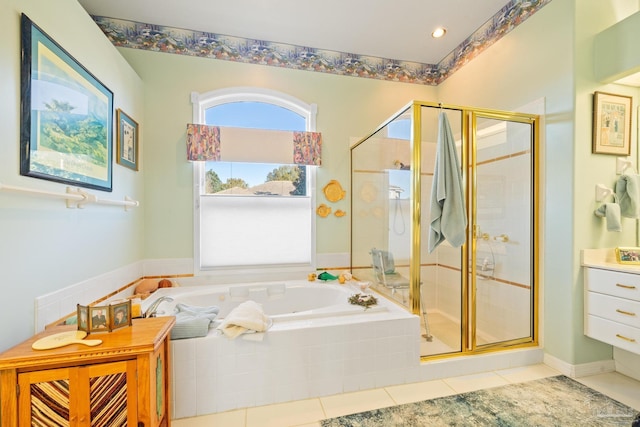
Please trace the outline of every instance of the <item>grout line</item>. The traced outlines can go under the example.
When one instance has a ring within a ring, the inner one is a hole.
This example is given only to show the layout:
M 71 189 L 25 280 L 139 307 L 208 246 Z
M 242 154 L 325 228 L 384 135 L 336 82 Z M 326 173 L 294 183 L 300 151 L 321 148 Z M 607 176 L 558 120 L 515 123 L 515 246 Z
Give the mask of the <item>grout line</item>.
M 395 405 L 399 405 L 399 403 L 395 400 L 391 394 L 387 389 L 385 386 L 384 388 L 383 388 L 386 393 L 389 397 L 394 403 Z
M 321 397 L 313 399 L 318 401 L 323 413 L 323 418 L 309 423 L 298 424 L 287 426 L 290 427 L 299 427 L 303 425 L 313 425 L 314 422 L 319 426 L 321 421 L 329 419 Z M 615 397 L 611 396 L 610 387 L 605 386 L 601 387 L 593 384 L 586 384 L 578 379 L 575 380 L 603 394 L 615 399 Z M 430 399 L 434 399 L 445 396 L 461 394 L 466 392 L 458 391 L 446 381 L 455 378 L 459 378 L 456 376 L 439 379 L 445 385 L 453 392 L 447 395 L 439 396 Z M 506 384 L 514 384 L 519 382 L 510 381 L 509 379 L 498 373 L 497 369 L 485 372 L 494 374 L 508 383 Z M 387 387 L 380 387 L 378 388 L 366 390 L 368 391 L 379 390 L 383 389 L 395 404 L 391 406 L 400 405 L 392 396 Z M 248 427 L 248 408 L 243 408 L 244 414 L 244 427 Z M 361 409 L 357 412 L 363 412 L 378 409 L 380 408 L 376 406 Z M 477 390 L 499 387 L 500 386 L 494 386 L 486 387 L 487 386 L 476 389 Z M 605 374 L 604 375 L 618 374 L 614 372 Z M 627 406 L 633 407 L 633 404 L 626 403 Z M 630 378 L 631 382 L 635 381 L 634 379 Z M 339 393 L 343 395 L 348 393 Z M 273 405 L 264 405 L 268 407 Z M 342 416 L 349 415 L 349 414 L 341 415 Z
M 328 419 L 327 412 L 324 406 L 321 398 L 318 398 L 319 403 L 323 413 L 323 417 L 322 420 Z

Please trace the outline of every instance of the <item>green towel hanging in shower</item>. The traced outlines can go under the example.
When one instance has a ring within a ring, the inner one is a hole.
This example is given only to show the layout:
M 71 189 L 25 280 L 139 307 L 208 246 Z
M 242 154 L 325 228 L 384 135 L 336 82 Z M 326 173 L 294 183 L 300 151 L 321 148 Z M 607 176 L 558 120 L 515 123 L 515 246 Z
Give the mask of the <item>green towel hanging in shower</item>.
M 444 111 L 439 113 L 439 125 L 435 164 L 431 198 L 431 222 L 429 232 L 429 252 L 431 252 L 446 239 L 455 247 L 462 245 L 466 239 L 467 217 L 459 163 L 455 146 L 455 142 L 448 119 Z

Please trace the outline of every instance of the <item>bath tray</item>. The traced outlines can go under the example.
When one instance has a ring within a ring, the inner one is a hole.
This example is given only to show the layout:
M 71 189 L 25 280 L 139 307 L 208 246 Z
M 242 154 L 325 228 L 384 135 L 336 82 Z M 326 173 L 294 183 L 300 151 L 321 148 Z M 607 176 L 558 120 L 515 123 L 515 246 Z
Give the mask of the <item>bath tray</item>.
M 33 350 L 45 350 L 57 348 L 72 344 L 83 344 L 89 346 L 95 346 L 101 344 L 102 340 L 98 339 L 88 340 L 84 340 L 87 334 L 85 331 L 70 331 L 53 334 L 42 338 L 36 341 L 32 345 Z

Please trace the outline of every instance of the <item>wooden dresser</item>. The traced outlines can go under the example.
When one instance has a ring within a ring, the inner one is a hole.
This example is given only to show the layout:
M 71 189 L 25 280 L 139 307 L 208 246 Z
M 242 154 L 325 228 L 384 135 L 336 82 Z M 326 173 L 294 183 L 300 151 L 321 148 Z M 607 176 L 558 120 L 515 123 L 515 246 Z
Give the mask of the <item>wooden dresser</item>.
M 615 255 L 608 254 L 603 258 L 583 256 L 584 276 L 585 316 L 584 331 L 585 335 L 633 353 L 640 354 L 640 266 L 619 264 L 615 262 Z
M 49 350 L 33 350 L 31 346 L 38 339 L 60 332 L 75 330 L 75 325 L 53 327 L 0 354 L 0 427 L 43 425 L 79 427 L 86 426 L 168 427 L 171 423 L 170 398 L 169 394 L 170 352 L 169 333 L 175 322 L 175 317 L 158 317 L 146 319 L 134 319 L 131 327 L 119 329 L 109 333 L 95 333 L 88 335 L 85 339 L 101 339 L 102 343 L 94 347 L 76 344 Z

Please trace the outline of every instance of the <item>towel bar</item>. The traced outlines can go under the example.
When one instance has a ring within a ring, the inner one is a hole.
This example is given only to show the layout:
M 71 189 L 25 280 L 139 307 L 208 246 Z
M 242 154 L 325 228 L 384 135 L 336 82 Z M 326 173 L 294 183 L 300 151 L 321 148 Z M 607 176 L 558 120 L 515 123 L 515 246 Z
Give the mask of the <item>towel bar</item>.
M 101 199 L 96 195 L 88 193 L 78 188 L 75 189 L 70 187 L 66 187 L 66 193 L 58 193 L 48 191 L 8 185 L 0 183 L 0 191 L 14 192 L 19 193 L 24 193 L 49 197 L 61 198 L 66 200 L 67 208 L 82 208 L 87 204 L 97 204 L 108 205 L 123 206 L 125 210 L 139 206 L 139 202 L 126 196 L 124 201 L 116 200 Z

